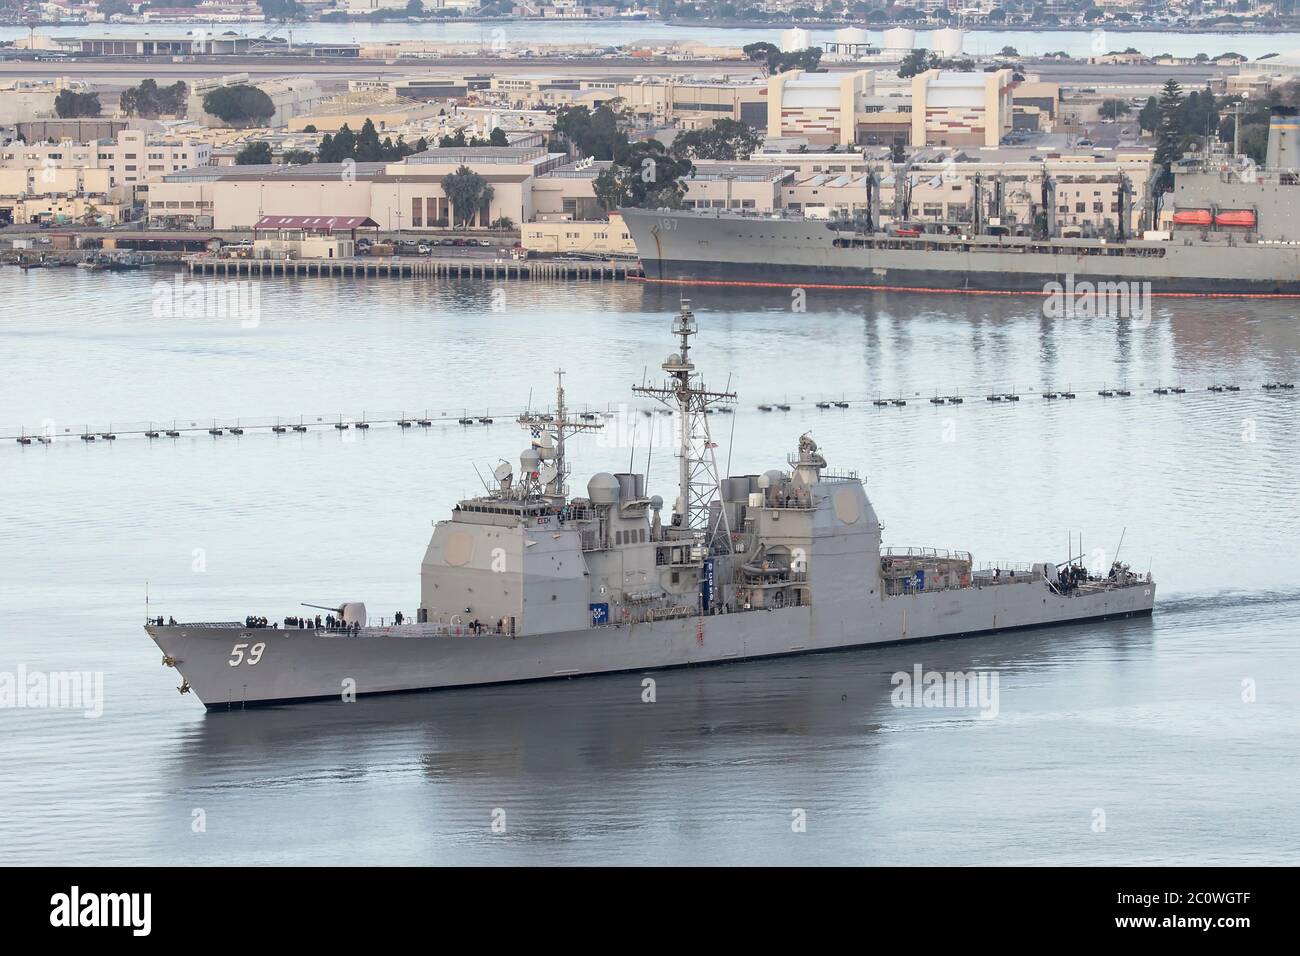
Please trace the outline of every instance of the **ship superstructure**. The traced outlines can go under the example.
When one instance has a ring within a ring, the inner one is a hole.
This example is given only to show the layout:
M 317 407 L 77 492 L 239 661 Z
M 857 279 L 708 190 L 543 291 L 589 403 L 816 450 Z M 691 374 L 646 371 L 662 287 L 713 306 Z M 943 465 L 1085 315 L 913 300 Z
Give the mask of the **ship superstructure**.
M 1074 562 L 1041 561 L 1016 567 L 978 568 L 968 553 L 924 548 L 882 549 L 880 524 L 857 473 L 832 471 L 812 435 L 802 435 L 781 469 L 721 478 L 706 411 L 735 401 L 733 391 L 708 389 L 690 357 L 698 321 L 685 302 L 672 327 L 679 347 L 663 361 L 664 383 L 634 389 L 673 408 L 678 429 L 678 488 L 666 521 L 662 497 L 648 494 L 644 473 L 596 473 L 579 496 L 569 493 L 566 440 L 601 423 L 570 416 L 560 373 L 554 412 L 527 412 L 519 418 L 531 439 L 515 464 L 501 461 L 483 495 L 462 499 L 435 528 L 422 563 L 419 607 L 413 620 L 374 623 L 360 602 L 342 602 L 323 618 L 290 616 L 270 627 L 264 618 L 245 616 L 243 623 L 148 623 L 147 631 L 184 678 L 180 687 L 214 708 L 554 678 L 741 660 L 1151 613 L 1155 584 L 1118 563 L 1106 575 L 1086 573 Z
M 1053 179 L 1043 176 L 1034 222 L 1013 233 L 999 212 L 1004 204 L 1002 183 L 975 177 L 973 202 L 966 221 L 940 224 L 906 219 L 908 175 L 901 175 L 894 224 L 881 225 L 873 175 L 868 175 L 864 211 L 822 219 L 784 210 L 762 213 L 717 209 L 621 209 L 623 220 L 635 244 L 647 280 L 699 284 L 877 290 L 1046 293 L 1077 282 L 1109 283 L 1130 292 L 1137 283 L 1154 294 L 1300 296 L 1300 173 L 1270 169 L 1245 178 L 1231 173 L 1180 172 L 1176 190 L 1163 198 L 1170 210 L 1169 231 L 1151 229 L 1130 236 L 1131 185 L 1123 178 L 1116 198 L 1118 230 L 1112 236 L 1065 235 L 1058 223 Z M 1151 194 L 1141 201 L 1145 210 L 1161 205 Z

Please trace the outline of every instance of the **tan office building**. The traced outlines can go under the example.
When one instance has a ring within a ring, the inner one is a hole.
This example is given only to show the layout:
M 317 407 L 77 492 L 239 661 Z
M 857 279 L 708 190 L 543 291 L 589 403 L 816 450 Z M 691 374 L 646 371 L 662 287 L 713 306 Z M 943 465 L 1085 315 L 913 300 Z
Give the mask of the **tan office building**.
M 1013 71 L 1004 69 L 986 73 L 967 73 L 927 70 L 912 79 L 912 146 L 998 146 L 1003 136 L 1013 128 Z
M 792 70 L 769 77 L 768 85 L 767 133 L 769 137 L 801 137 L 816 146 L 851 145 L 856 141 L 858 117 L 864 110 L 864 100 L 874 92 L 873 73 L 866 70 L 848 73 L 810 73 L 800 70 Z

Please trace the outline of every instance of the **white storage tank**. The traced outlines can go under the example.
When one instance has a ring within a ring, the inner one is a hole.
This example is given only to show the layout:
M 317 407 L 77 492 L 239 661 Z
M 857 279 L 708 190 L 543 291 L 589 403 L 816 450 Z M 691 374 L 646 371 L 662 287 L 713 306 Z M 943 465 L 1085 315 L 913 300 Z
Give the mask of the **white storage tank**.
M 916 41 L 915 36 L 915 31 L 909 28 L 897 27 L 884 32 L 883 39 L 883 49 L 890 51 L 909 51 L 915 48 Z
M 869 38 L 868 33 L 865 29 L 857 28 L 843 28 L 836 31 L 835 36 L 835 42 L 841 46 L 848 45 L 859 45 L 864 46 L 869 44 Z
M 780 39 L 780 47 L 783 52 L 794 52 L 803 50 L 812 46 L 810 31 L 798 28 L 794 28 L 782 32 Z
M 943 57 L 953 58 L 962 54 L 964 43 L 964 30 L 952 28 L 944 28 L 934 32 L 932 36 L 932 49 Z

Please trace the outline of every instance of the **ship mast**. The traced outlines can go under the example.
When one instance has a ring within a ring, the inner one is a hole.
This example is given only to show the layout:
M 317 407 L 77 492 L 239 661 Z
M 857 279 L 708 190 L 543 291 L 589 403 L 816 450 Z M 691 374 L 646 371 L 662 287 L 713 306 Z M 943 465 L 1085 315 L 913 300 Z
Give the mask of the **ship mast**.
M 530 429 L 533 446 L 545 464 L 539 474 L 545 495 L 567 499 L 568 491 L 566 479 L 568 474 L 565 457 L 565 441 L 569 435 L 597 430 L 604 427 L 600 422 L 569 419 L 563 384 L 564 369 L 556 369 L 557 384 L 555 415 L 538 414 L 528 410 L 517 419 L 519 424 Z M 549 437 L 551 442 L 544 441 L 543 435 Z
M 680 338 L 679 352 L 669 355 L 661 366 L 670 378 L 661 386 L 633 386 L 633 393 L 656 399 L 672 410 L 679 419 L 679 496 L 674 508 L 674 523 L 684 530 L 704 533 L 707 540 L 714 529 L 706 527 L 710 506 L 718 490 L 719 480 L 715 451 L 717 446 L 710 438 L 707 410 L 711 405 L 735 403 L 737 393 L 709 391 L 700 376 L 693 375 L 694 366 L 690 359 L 690 339 L 697 331 L 696 321 L 688 300 L 682 299 L 680 313 L 675 317 L 672 332 Z M 727 520 L 724 507 L 721 511 L 722 521 Z M 730 549 L 730 530 L 729 526 L 727 540 Z

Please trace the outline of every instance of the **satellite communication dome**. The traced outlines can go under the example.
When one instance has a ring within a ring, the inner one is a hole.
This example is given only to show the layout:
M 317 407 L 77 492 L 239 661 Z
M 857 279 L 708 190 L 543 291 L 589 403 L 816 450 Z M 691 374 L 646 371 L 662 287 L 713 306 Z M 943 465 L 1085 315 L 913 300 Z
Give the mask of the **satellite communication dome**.
M 530 476 L 538 471 L 540 457 L 534 448 L 528 448 L 520 453 L 520 459 L 521 472 L 526 476 Z
M 589 480 L 587 486 L 588 496 L 594 505 L 611 505 L 618 502 L 620 495 L 620 486 L 618 481 L 612 474 L 603 472 L 593 475 Z
M 663 501 L 662 497 L 658 495 L 653 495 L 649 501 L 649 506 L 652 511 L 660 511 L 663 506 Z
M 493 473 L 495 478 L 499 481 L 503 482 L 509 480 L 512 476 L 512 466 L 507 462 L 503 460 L 495 468 Z

